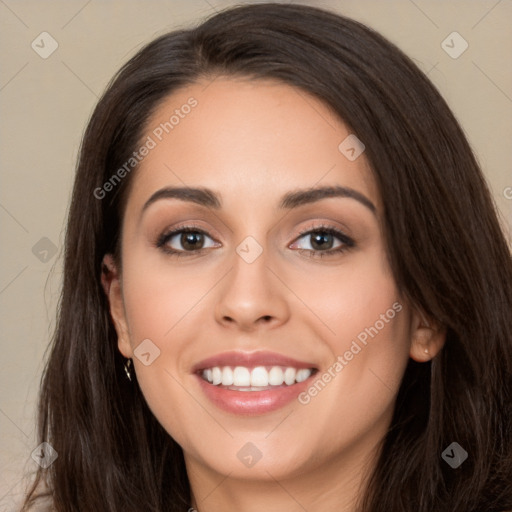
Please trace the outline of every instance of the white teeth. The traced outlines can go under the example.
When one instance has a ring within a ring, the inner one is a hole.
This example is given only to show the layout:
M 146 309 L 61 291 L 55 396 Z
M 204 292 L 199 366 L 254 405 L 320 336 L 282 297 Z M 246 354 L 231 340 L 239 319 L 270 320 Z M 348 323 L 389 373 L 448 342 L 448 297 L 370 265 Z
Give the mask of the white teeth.
M 272 385 L 278 386 L 283 384 L 284 380 L 283 372 L 281 368 L 279 367 L 272 367 L 269 373 L 269 384 Z
M 217 385 L 221 383 L 222 381 L 222 371 L 219 367 L 215 367 L 213 368 L 212 369 L 212 383 L 213 385 Z
M 312 373 L 312 369 L 296 369 L 292 367 L 283 367 L 277 366 L 269 367 L 259 366 L 251 369 L 244 367 L 238 366 L 233 369 L 228 366 L 224 367 L 214 367 L 203 370 L 202 377 L 213 385 L 220 385 L 233 388 L 241 387 L 241 391 L 255 391 L 272 386 L 291 385 L 302 382 L 308 378 Z
M 302 382 L 308 378 L 311 374 L 311 370 L 307 369 L 299 369 L 297 373 L 295 378 L 298 383 Z
M 269 376 L 267 370 L 263 367 L 254 367 L 251 373 L 251 386 L 259 386 L 261 387 L 268 386 L 269 380 Z
M 233 375 L 233 385 L 238 386 L 251 386 L 251 378 L 249 370 L 247 368 L 238 366 L 234 368 Z
M 225 367 L 223 368 L 222 377 L 222 385 L 224 386 L 228 386 L 233 385 L 234 380 L 233 379 L 233 372 L 231 368 L 229 367 Z
M 289 367 L 285 369 L 284 376 L 284 382 L 288 385 L 294 384 L 296 375 L 296 370 L 293 368 Z

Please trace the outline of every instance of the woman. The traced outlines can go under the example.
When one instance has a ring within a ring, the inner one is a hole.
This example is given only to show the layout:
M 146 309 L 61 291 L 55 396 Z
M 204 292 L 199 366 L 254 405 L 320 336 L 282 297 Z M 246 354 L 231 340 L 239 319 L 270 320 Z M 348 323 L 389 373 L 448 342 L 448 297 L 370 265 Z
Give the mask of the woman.
M 512 337 L 511 333 L 512 269 L 510 253 L 498 223 L 490 193 L 462 131 L 439 93 L 403 53 L 375 32 L 354 21 L 312 7 L 264 4 L 228 9 L 194 29 L 166 34 L 146 46 L 121 69 L 96 107 L 83 140 L 68 223 L 63 288 L 56 333 L 42 383 L 38 435 L 59 455 L 46 469 L 40 469 L 26 503 L 27 510 L 42 486 L 54 510 L 179 511 L 281 510 L 502 512 L 512 508 Z

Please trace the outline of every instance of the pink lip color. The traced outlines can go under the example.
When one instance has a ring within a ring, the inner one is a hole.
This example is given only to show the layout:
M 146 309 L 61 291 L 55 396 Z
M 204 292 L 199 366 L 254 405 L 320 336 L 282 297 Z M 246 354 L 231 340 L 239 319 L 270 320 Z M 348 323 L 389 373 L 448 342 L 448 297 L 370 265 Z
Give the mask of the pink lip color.
M 275 353 L 264 351 L 249 353 L 245 352 L 231 352 L 220 354 L 206 359 L 195 365 L 192 370 L 198 380 L 201 389 L 209 400 L 225 411 L 239 415 L 258 415 L 274 411 L 288 404 L 310 385 L 312 379 L 315 375 L 315 372 L 305 381 L 291 385 L 276 386 L 272 389 L 259 391 L 238 391 L 211 384 L 203 379 L 200 374 L 206 368 L 230 366 L 232 367 L 243 366 L 250 368 L 261 366 L 269 367 L 273 366 L 292 367 L 299 369 L 304 368 L 316 368 L 313 363 L 303 362 Z
M 258 415 L 274 411 L 288 404 L 310 385 L 314 374 L 304 381 L 289 386 L 285 384 L 281 386 L 277 386 L 273 389 L 260 391 L 237 391 L 224 388 L 209 383 L 196 374 L 196 377 L 199 381 L 200 386 L 207 398 L 220 408 L 228 412 L 239 415 Z

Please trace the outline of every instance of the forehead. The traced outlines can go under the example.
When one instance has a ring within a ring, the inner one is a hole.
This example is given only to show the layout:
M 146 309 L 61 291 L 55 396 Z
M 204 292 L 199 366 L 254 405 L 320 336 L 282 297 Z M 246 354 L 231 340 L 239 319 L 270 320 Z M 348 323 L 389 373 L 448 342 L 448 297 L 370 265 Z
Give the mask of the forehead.
M 336 184 L 353 188 L 364 194 L 377 204 L 378 198 L 371 172 L 364 155 L 351 162 L 339 145 L 351 134 L 347 127 L 330 108 L 318 99 L 301 90 L 276 81 L 218 77 L 188 85 L 168 96 L 158 107 L 148 121 L 141 143 L 149 148 L 141 159 L 133 179 L 128 204 L 140 208 L 150 195 L 160 188 L 171 186 L 201 186 L 217 191 L 227 205 L 250 200 L 254 206 L 278 199 L 291 189 Z

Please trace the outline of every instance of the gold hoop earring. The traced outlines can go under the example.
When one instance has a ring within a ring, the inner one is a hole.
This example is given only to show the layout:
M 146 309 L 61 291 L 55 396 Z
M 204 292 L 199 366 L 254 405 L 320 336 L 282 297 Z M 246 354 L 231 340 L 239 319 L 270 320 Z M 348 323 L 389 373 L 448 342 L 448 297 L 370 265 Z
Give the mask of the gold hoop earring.
M 124 369 L 127 377 L 129 381 L 133 381 L 132 380 L 130 369 L 132 365 L 132 360 L 128 358 L 124 365 Z

